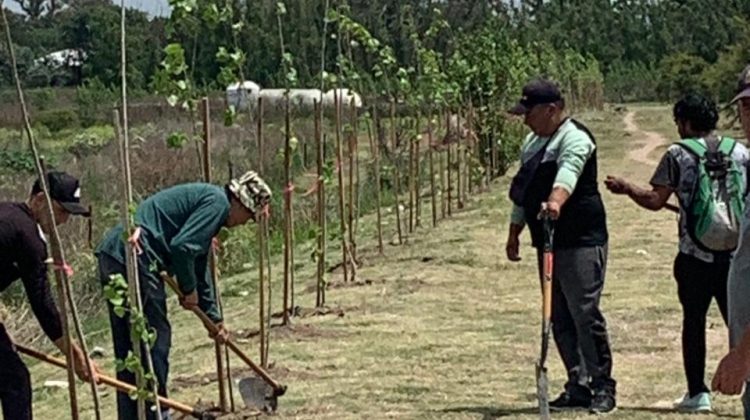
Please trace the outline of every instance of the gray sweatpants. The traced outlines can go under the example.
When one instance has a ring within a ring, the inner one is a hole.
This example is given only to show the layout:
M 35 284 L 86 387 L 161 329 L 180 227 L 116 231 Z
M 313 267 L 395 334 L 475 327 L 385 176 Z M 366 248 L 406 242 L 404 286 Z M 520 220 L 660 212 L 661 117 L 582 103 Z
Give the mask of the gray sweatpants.
M 738 247 L 734 254 L 730 268 L 727 287 L 728 297 L 728 308 L 730 348 L 734 347 L 741 341 L 744 331 L 750 324 L 750 212 L 750 199 L 746 204 L 746 208 L 742 223 L 742 229 Z M 742 399 L 746 420 L 750 420 L 750 393 L 747 385 Z
M 603 289 L 607 262 L 607 245 L 595 247 L 568 248 L 555 250 L 552 295 L 552 326 L 555 342 L 568 374 L 567 391 L 572 393 L 585 392 L 589 389 L 595 392 L 605 392 L 614 395 L 616 383 L 612 376 L 612 357 L 606 327 L 606 322 L 599 308 L 601 294 Z M 538 251 L 540 273 L 542 273 L 542 252 Z

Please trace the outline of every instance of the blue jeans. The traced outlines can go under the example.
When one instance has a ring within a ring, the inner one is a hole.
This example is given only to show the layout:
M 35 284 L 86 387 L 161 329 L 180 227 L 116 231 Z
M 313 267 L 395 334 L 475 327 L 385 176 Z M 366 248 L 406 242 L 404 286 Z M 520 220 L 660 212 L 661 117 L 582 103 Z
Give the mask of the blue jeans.
M 150 351 L 154 369 L 154 373 L 158 383 L 158 392 L 160 396 L 167 397 L 167 381 L 169 369 L 169 353 L 171 346 L 171 328 L 167 315 L 167 309 L 163 282 L 147 271 L 148 265 L 146 261 L 139 261 L 139 277 L 141 285 L 141 297 L 143 310 L 148 326 L 156 331 L 156 340 Z M 132 349 L 132 344 L 130 336 L 130 323 L 129 316 L 118 317 L 113 311 L 113 305 L 107 301 L 114 347 L 115 359 L 124 360 Z M 109 283 L 111 274 L 121 274 L 126 278 L 126 269 L 124 265 L 108 255 L 101 254 L 97 255 L 100 281 L 104 285 Z M 118 420 L 137 420 L 137 401 L 131 399 L 126 393 L 118 392 L 117 396 Z M 167 420 L 171 419 L 168 409 L 163 406 L 159 417 L 150 409 L 151 404 L 147 402 L 147 420 Z M 135 385 L 135 375 L 128 371 L 118 371 L 116 379 Z M 145 371 L 149 371 L 144 357 L 143 363 Z M 145 350 L 142 346 L 141 352 L 145 355 Z

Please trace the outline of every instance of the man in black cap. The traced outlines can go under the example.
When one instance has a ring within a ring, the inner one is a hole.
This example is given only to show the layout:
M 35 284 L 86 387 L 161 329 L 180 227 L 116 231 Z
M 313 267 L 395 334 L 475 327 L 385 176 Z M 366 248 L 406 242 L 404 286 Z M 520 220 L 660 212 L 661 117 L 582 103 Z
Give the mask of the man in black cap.
M 32 309 L 44 332 L 62 352 L 66 352 L 59 312 L 52 297 L 47 275 L 47 252 L 45 235 L 52 231 L 53 223 L 39 180 L 37 180 L 26 203 L 6 202 L 0 203 L 0 285 L 0 292 L 16 280 L 21 279 Z M 0 322 L 0 397 L 4 419 L 24 420 L 32 418 L 30 374 L 28 370 L 16 351 L 15 347 L 4 326 Z M 80 189 L 78 180 L 64 172 L 50 172 L 47 176 L 47 183 L 52 201 L 54 220 L 58 226 L 68 221 L 70 214 L 88 216 L 89 212 L 80 202 Z M 83 380 L 89 380 L 86 364 L 86 356 L 76 344 L 71 341 L 71 353 L 78 376 Z
M 554 251 L 556 260 L 552 285 L 552 326 L 554 338 L 568 374 L 568 380 L 560 397 L 550 403 L 550 409 L 587 408 L 593 413 L 606 413 L 615 409 L 615 381 L 611 376 L 612 360 L 605 320 L 599 308 L 606 268 L 608 235 L 604 207 L 598 190 L 596 148 L 593 136 L 583 125 L 565 115 L 565 101 L 557 85 L 549 80 L 537 79 L 524 86 L 521 101 L 508 112 L 524 117 L 524 122 L 531 130 L 523 142 L 521 159 L 522 165 L 512 184 L 510 194 L 513 206 L 506 248 L 507 257 L 512 261 L 520 261 L 519 238 L 526 224 L 529 228 L 533 245 L 536 249 L 541 273 L 541 264 L 543 241 L 543 226 L 539 216 L 547 216 L 555 221 Z

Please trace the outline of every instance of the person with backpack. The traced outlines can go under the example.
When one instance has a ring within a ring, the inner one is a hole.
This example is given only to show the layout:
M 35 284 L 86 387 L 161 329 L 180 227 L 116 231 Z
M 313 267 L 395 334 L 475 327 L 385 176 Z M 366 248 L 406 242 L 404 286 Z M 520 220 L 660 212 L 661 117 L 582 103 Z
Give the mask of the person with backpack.
M 674 263 L 674 275 L 683 312 L 682 339 L 682 353 L 688 388 L 687 393 L 675 402 L 675 409 L 687 412 L 706 412 L 712 410 L 710 392 L 704 381 L 706 350 L 705 333 L 707 312 L 713 299 L 717 301 L 723 320 L 727 322 L 727 280 L 731 255 L 738 243 L 741 217 L 744 209 L 744 193 L 746 189 L 746 167 L 749 157 L 747 148 L 731 138 L 718 135 L 715 131 L 719 117 L 719 110 L 712 100 L 697 94 L 688 94 L 674 104 L 673 115 L 681 140 L 668 148 L 652 176 L 650 189 L 639 187 L 621 178 L 608 176 L 605 183 L 611 193 L 628 195 L 638 205 L 654 211 L 664 208 L 670 196 L 675 193 L 680 204 L 679 231 L 679 251 Z
M 552 219 L 555 228 L 553 249 L 555 261 L 552 283 L 552 333 L 568 375 L 564 390 L 558 398 L 548 403 L 552 410 L 584 408 L 593 413 L 608 413 L 616 408 L 616 382 L 612 377 L 612 358 L 605 319 L 599 308 L 606 270 L 608 236 L 605 211 L 598 188 L 596 144 L 593 136 L 585 126 L 566 115 L 564 98 L 555 82 L 539 78 L 524 85 L 521 100 L 509 113 L 524 116 L 524 122 L 532 131 L 523 142 L 521 157 L 522 166 L 513 180 L 510 192 L 513 208 L 506 247 L 508 260 L 520 261 L 520 235 L 527 224 L 536 250 L 540 274 L 542 278 L 544 235 L 543 217 Z
M 143 314 L 150 329 L 157 334 L 150 350 L 159 395 L 166 397 L 171 343 L 171 326 L 169 322 L 166 303 L 167 293 L 160 274 L 163 270 L 174 276 L 184 296 L 179 302 L 185 309 L 200 308 L 219 328 L 219 333 L 213 337 L 222 342 L 227 335 L 217 303 L 208 265 L 210 246 L 222 227 L 236 228 L 255 218 L 270 203 L 271 191 L 264 181 L 252 170 L 222 187 L 205 183 L 192 183 L 177 185 L 160 191 L 143 201 L 136 210 L 134 220 L 137 230 L 125 243 L 123 225 L 118 225 L 110 230 L 96 250 L 100 281 L 106 289 L 114 277 L 121 276 L 127 280 L 126 253 L 131 246 L 137 250 Z M 108 302 L 110 323 L 112 330 L 115 359 L 125 360 L 132 349 L 129 315 L 118 314 L 111 302 Z M 118 420 L 137 419 L 137 403 L 127 393 L 117 393 Z M 150 407 L 147 411 L 147 420 L 170 419 L 168 409 L 162 405 L 163 413 L 156 413 Z M 126 369 L 117 372 L 117 379 L 131 384 L 135 384 L 135 375 Z M 143 357 L 144 368 L 149 371 Z
M 747 384 L 747 380 L 750 376 L 750 201 L 749 193 L 745 203 L 745 212 L 742 222 L 739 244 L 732 260 L 729 273 L 728 286 L 728 307 L 730 342 L 730 352 L 724 356 L 718 366 L 712 382 L 712 390 L 731 395 L 736 395 L 742 392 L 744 385 L 745 390 L 742 398 L 745 418 L 750 420 L 750 394 Z M 750 139 L 750 66 L 746 66 L 740 76 L 736 95 L 731 103 L 736 105 L 746 139 Z

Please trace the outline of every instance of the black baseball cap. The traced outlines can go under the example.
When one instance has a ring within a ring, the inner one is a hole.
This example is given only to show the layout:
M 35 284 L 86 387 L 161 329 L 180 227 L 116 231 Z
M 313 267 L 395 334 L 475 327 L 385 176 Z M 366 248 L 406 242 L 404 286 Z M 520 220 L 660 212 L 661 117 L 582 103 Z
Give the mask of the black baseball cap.
M 47 173 L 47 185 L 51 198 L 56 201 L 70 214 L 90 217 L 89 209 L 80 202 L 80 183 L 78 179 L 64 172 L 58 171 L 51 171 Z M 32 194 L 36 194 L 42 191 L 42 187 L 39 179 L 37 179 L 32 188 Z
M 557 102 L 563 99 L 559 87 L 554 82 L 542 78 L 533 80 L 525 85 L 522 90 L 522 96 L 519 102 L 512 108 L 507 111 L 515 115 L 524 115 L 535 105 L 551 103 Z
M 736 92 L 738 92 L 731 102 L 733 104 L 741 99 L 750 97 L 750 65 L 748 65 L 742 71 L 739 78 Z

